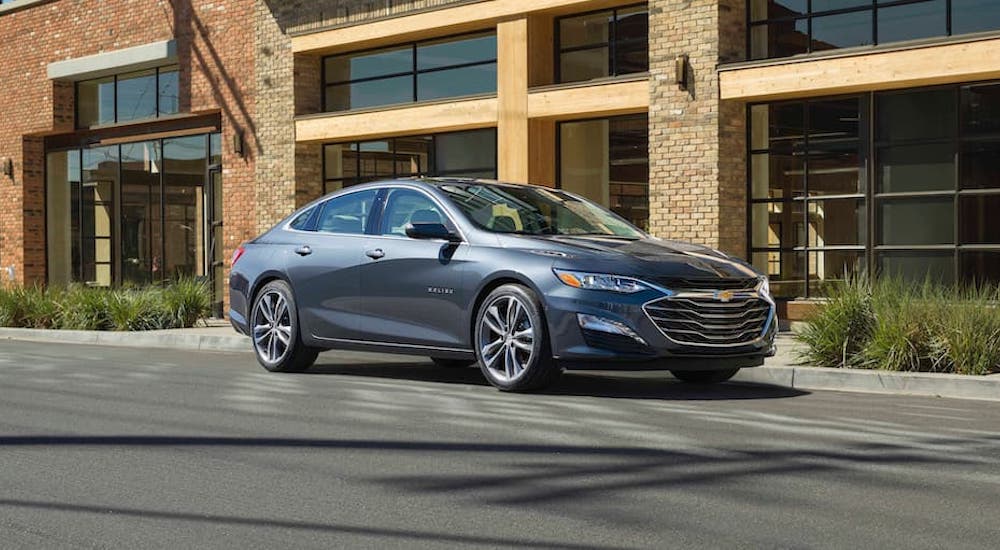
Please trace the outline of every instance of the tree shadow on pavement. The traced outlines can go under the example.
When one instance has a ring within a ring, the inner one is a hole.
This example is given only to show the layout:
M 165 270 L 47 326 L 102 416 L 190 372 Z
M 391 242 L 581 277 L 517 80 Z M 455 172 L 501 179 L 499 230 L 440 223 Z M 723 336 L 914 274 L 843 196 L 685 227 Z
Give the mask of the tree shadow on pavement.
M 784 387 L 768 385 L 733 383 L 710 385 L 691 384 L 680 382 L 667 373 L 613 373 L 602 371 L 590 371 L 584 372 L 568 371 L 551 387 L 538 393 L 548 395 L 581 396 L 609 398 L 672 400 L 734 400 L 787 398 L 808 395 L 805 391 Z M 489 386 L 478 368 L 442 368 L 428 362 L 420 361 L 385 362 L 381 361 L 366 363 L 327 363 L 317 364 L 305 373 L 313 375 L 340 375 L 447 384 Z

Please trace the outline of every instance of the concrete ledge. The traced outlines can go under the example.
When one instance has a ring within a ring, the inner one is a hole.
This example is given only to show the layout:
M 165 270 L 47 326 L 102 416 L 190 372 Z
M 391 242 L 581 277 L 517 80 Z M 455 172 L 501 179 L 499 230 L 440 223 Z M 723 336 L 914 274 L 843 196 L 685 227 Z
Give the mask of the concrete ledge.
M 148 69 L 177 62 L 176 40 L 170 39 L 118 50 L 110 51 L 83 57 L 53 62 L 47 66 L 48 78 L 55 80 L 71 80 L 76 81 L 107 76 L 118 73 Z
M 981 376 L 929 373 L 914 373 L 868 370 L 825 368 L 805 366 L 765 366 L 742 370 L 733 381 L 776 385 L 805 390 L 825 390 L 938 397 L 1000 401 L 1000 375 Z
M 190 351 L 242 352 L 252 351 L 248 339 L 227 328 L 204 328 L 127 332 L 58 330 L 11 328 L 0 328 L 0 340 L 17 340 L 52 343 L 96 345 L 148 348 L 160 348 Z

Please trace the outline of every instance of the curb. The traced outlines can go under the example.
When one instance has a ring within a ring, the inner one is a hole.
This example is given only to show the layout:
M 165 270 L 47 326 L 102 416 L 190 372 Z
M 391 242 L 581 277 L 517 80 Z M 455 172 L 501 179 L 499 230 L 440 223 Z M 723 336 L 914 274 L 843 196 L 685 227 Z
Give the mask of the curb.
M 741 370 L 733 380 L 739 382 L 774 385 L 803 390 L 822 390 L 966 399 L 1000 401 L 1000 375 L 976 376 L 936 373 L 917 373 L 796 366 L 763 366 Z
M 0 340 L 17 340 L 37 342 L 151 348 L 161 348 L 190 351 L 221 352 L 249 352 L 251 348 L 247 338 L 234 332 L 230 335 L 208 334 L 197 334 L 172 330 L 139 331 L 135 332 L 90 331 L 11 328 L 0 328 Z
M 866 370 L 827 368 L 789 365 L 791 354 L 783 353 L 768 361 L 777 364 L 744 369 L 734 378 L 734 382 L 764 384 L 803 390 L 820 390 L 1000 401 L 1000 375 L 977 376 L 931 373 L 912 373 Z M 15 340 L 52 343 L 98 345 L 144 348 L 160 348 L 189 351 L 250 353 L 251 349 L 247 338 L 234 332 L 230 334 L 196 334 L 199 329 L 126 332 L 0 328 L 0 340 Z

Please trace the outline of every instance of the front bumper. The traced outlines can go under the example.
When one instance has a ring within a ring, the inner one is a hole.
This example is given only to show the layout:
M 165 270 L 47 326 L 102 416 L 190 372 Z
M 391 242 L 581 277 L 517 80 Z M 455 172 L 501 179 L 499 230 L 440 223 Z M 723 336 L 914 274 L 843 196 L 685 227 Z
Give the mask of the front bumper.
M 765 358 L 774 355 L 778 321 L 773 300 L 755 291 L 740 291 L 739 298 L 754 299 L 767 304 L 767 317 L 761 329 L 734 343 L 714 344 L 707 340 L 700 344 L 692 343 L 690 335 L 677 335 L 661 329 L 644 307 L 669 297 L 664 291 L 650 290 L 629 295 L 602 291 L 582 290 L 560 285 L 546 289 L 545 311 L 550 330 L 553 355 L 559 364 L 570 369 L 661 370 L 712 370 L 761 366 Z M 629 327 L 638 338 L 586 330 L 581 327 L 578 314 L 591 315 Z

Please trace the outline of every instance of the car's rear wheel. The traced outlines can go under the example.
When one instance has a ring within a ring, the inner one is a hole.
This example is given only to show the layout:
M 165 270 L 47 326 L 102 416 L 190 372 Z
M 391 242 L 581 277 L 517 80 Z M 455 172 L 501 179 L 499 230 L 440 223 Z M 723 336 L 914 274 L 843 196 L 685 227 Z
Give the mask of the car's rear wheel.
M 670 371 L 673 376 L 684 382 L 699 384 L 711 384 L 720 383 L 729 380 L 739 372 L 740 368 L 733 369 L 694 371 Z
M 452 359 L 435 357 L 431 357 L 432 362 L 437 366 L 444 368 L 450 368 L 454 369 L 463 368 L 467 368 L 475 364 L 475 361 L 460 359 Z
M 541 389 L 553 383 L 561 374 L 561 370 L 552 358 L 547 330 L 539 301 L 532 291 L 520 285 L 506 284 L 492 291 L 483 302 L 477 314 L 474 338 L 477 358 L 482 372 L 491 384 L 504 391 L 527 391 Z
M 251 337 L 255 354 L 259 363 L 267 370 L 273 372 L 301 372 L 307 370 L 315 361 L 320 351 L 307 347 L 302 343 L 299 330 L 296 303 L 290 287 L 285 281 L 277 280 L 266 284 L 255 297 L 251 318 Z

